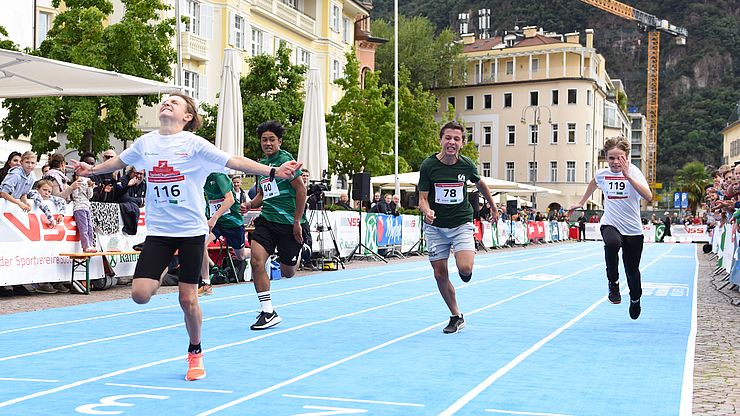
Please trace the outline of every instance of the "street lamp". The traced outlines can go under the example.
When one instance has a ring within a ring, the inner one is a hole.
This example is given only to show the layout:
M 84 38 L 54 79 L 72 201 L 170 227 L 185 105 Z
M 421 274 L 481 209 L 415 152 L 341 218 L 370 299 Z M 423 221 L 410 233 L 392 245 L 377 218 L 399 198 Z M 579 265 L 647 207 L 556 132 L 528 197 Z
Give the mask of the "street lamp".
M 520 118 L 521 123 L 526 125 L 526 118 L 528 110 L 532 109 L 533 119 L 533 124 L 536 125 L 536 135 L 532 137 L 532 132 L 529 132 L 532 143 L 533 151 L 532 162 L 533 172 L 532 170 L 531 181 L 533 186 L 535 187 L 538 170 L 536 155 L 536 150 L 539 139 L 539 126 L 541 123 L 541 114 L 542 110 L 547 110 L 548 114 L 548 123 L 552 123 L 551 111 L 548 106 L 530 105 L 523 109 L 521 119 Z M 531 196 L 531 202 L 534 210 L 536 203 L 536 194 L 534 191 Z

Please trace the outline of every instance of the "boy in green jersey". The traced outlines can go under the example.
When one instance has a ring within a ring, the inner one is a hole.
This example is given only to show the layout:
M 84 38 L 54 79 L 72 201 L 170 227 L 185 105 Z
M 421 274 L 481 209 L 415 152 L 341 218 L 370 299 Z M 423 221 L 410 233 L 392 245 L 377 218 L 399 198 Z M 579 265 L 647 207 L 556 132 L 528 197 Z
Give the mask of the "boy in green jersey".
M 440 151 L 423 161 L 420 168 L 419 188 L 419 207 L 424 217 L 424 229 L 430 260 L 439 291 L 452 314 L 449 323 L 444 329 L 443 333 L 456 333 L 465 326 L 464 318 L 457 305 L 455 289 L 448 276 L 448 261 L 450 250 L 454 249 L 455 260 L 459 275 L 464 282 L 468 282 L 472 276 L 475 251 L 473 216 L 473 210 L 467 196 L 466 182 L 470 180 L 493 209 L 491 221 L 495 223 L 498 219 L 498 210 L 488 187 L 479 177 L 474 161 L 459 154 L 465 143 L 463 126 L 456 122 L 449 122 L 443 126 L 440 132 Z
M 279 257 L 281 276 L 292 277 L 296 272 L 299 254 L 303 246 L 303 230 L 301 224 L 306 222 L 304 214 L 306 203 L 306 187 L 301 177 L 302 173 L 299 168 L 291 179 L 278 179 L 273 175 L 257 177 L 257 194 L 254 199 L 246 203 L 249 209 L 262 206 L 261 215 L 254 220 L 255 231 L 250 235 L 252 275 L 255 287 L 262 309 L 255 323 L 251 326 L 251 330 L 263 330 L 278 324 L 281 320 L 272 305 L 270 294 L 270 280 L 265 267 L 268 257 L 277 251 Z M 271 120 L 258 125 L 257 132 L 265 157 L 259 163 L 275 167 L 294 159 L 290 153 L 280 149 L 285 128 L 277 121 Z
M 245 243 L 245 233 L 240 206 L 236 201 L 236 196 L 232 181 L 226 174 L 218 172 L 212 172 L 206 179 L 204 187 L 204 194 L 206 201 L 206 215 L 210 232 L 207 244 L 223 236 L 228 247 L 233 248 L 236 259 L 234 263 L 235 271 L 238 279 L 242 278 L 246 259 L 250 255 Z M 209 263 L 208 248 L 206 244 L 201 273 L 204 284 L 200 286 L 198 292 L 199 296 L 213 294 L 209 274 Z

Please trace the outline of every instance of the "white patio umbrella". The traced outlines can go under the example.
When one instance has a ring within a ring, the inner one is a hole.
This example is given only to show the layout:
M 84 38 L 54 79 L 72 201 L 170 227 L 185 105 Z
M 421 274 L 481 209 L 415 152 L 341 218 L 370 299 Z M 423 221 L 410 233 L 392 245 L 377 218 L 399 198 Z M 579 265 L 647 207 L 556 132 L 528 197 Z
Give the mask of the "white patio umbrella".
M 21 52 L 0 49 L 0 98 L 20 98 L 46 96 L 102 96 L 163 94 L 180 91 L 180 87 L 156 81 L 86 66 L 29 55 Z
M 234 155 L 243 156 L 244 150 L 244 136 L 243 113 L 240 85 L 241 56 L 238 50 L 230 48 L 224 50 L 224 60 L 222 72 L 218 109 L 215 144 L 221 150 Z
M 321 180 L 324 171 L 328 170 L 328 151 L 324 107 L 324 98 L 321 86 L 319 70 L 314 68 L 308 71 L 305 87 L 306 94 L 299 147 L 298 158 L 309 171 L 311 180 Z

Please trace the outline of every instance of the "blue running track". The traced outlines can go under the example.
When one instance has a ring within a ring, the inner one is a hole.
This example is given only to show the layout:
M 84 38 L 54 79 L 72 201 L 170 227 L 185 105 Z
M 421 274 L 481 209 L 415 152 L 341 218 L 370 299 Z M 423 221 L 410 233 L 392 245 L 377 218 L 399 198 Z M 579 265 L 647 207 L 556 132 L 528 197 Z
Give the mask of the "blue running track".
M 627 286 L 622 272 L 623 304 L 613 305 L 606 300 L 607 285 L 601 242 L 533 246 L 527 249 L 478 254 L 471 283 L 461 283 L 453 266 L 451 272 L 467 327 L 455 335 L 441 333 L 449 314 L 439 294 L 427 259 L 381 266 L 368 262 L 367 267 L 272 282 L 273 303 L 284 320 L 279 326 L 263 331 L 249 331 L 260 307 L 251 284 L 215 288 L 213 296 L 201 298 L 204 318 L 203 341 L 206 380 L 185 382 L 187 339 L 176 294 L 162 295 L 143 306 L 124 300 L 0 316 L 0 415 L 352 415 L 593 415 L 691 415 L 698 259 L 693 244 L 647 244 L 642 257 L 643 284 L 642 315 L 635 322 L 628 317 Z

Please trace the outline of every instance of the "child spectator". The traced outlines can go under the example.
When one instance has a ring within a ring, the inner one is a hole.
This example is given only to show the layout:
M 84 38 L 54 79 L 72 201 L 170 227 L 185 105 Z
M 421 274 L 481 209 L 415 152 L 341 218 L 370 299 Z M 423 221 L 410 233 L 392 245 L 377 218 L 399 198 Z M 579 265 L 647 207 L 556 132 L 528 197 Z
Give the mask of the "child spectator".
M 94 183 L 88 178 L 78 177 L 75 181 L 77 186 L 73 188 L 71 195 L 73 206 L 73 214 L 78 231 L 83 252 L 93 253 L 97 251 L 93 244 L 94 242 L 93 226 L 90 200 L 93 195 L 93 189 Z
M 21 165 L 10 169 L 7 175 L 0 185 L 0 197 L 19 206 L 24 212 L 28 212 L 31 208 L 27 200 L 27 195 L 36 179 L 33 173 L 36 163 L 36 156 L 32 151 L 27 151 L 21 155 Z
M 53 195 L 64 198 L 68 202 L 72 191 L 73 191 L 72 187 L 68 186 L 69 181 L 65 174 L 66 162 L 63 155 L 58 153 L 51 156 L 48 163 L 50 168 L 45 177 L 52 179 L 53 188 L 52 193 Z
M 33 200 L 38 208 L 43 212 L 49 223 L 49 227 L 52 228 L 59 224 L 62 221 L 64 212 L 66 208 L 66 203 L 63 198 L 57 197 L 52 195 L 52 191 L 53 185 L 51 181 L 47 179 L 41 179 L 34 184 L 32 189 L 27 195 L 29 199 Z M 58 212 L 62 216 L 54 216 L 45 201 L 51 201 L 55 206 Z

